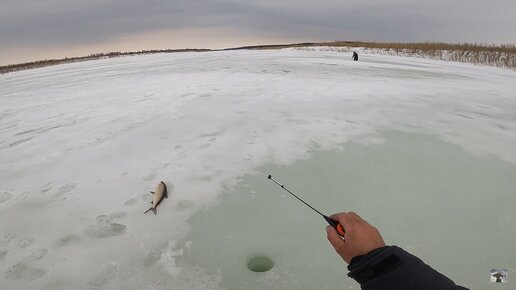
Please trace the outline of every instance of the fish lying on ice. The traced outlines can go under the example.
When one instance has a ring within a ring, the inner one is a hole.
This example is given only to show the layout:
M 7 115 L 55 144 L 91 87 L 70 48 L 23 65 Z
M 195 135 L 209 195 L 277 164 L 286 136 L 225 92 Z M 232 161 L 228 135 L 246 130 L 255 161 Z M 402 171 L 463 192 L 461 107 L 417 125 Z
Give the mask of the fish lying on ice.
M 160 181 L 155 192 L 150 191 L 153 194 L 152 205 L 148 210 L 144 212 L 144 214 L 151 210 L 153 211 L 155 215 L 157 214 L 156 207 L 162 202 L 164 198 L 168 198 L 167 189 L 166 184 L 162 181 Z

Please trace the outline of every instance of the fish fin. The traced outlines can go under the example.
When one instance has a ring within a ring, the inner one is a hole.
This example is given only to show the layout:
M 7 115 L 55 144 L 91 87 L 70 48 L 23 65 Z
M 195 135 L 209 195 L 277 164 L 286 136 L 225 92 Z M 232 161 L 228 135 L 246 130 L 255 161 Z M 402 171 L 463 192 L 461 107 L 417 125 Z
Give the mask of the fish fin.
M 165 193 L 164 197 L 167 198 L 168 198 L 168 192 L 165 192 Z
M 143 213 L 145 214 L 151 210 L 153 210 L 155 213 L 155 208 L 154 210 L 152 206 L 151 208 L 150 208 Z
M 151 194 L 155 194 L 155 192 L 154 191 L 150 191 Z
M 152 208 L 153 211 L 155 215 L 157 215 L 157 211 L 156 208 Z

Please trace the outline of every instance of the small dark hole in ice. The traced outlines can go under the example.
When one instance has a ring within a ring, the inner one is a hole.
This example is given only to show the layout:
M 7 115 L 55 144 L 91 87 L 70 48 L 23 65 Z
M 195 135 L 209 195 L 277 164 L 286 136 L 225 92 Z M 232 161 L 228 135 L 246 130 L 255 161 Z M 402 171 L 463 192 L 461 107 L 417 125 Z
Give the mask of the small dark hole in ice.
M 270 270 L 274 267 L 274 265 L 273 261 L 269 258 L 265 256 L 257 256 L 250 259 L 247 265 L 249 270 L 255 272 L 266 272 Z

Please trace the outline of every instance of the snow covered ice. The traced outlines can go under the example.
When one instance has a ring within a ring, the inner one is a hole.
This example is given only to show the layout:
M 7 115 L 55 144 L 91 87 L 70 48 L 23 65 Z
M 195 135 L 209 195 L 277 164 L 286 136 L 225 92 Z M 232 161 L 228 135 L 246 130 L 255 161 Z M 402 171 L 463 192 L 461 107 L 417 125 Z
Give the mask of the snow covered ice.
M 515 71 L 456 63 L 376 55 L 360 55 L 360 62 L 352 62 L 351 55 L 328 51 L 300 51 L 287 49 L 275 51 L 240 51 L 164 54 L 116 58 L 62 65 L 0 75 L 0 289 L 358 289 L 357 283 L 345 277 L 346 269 L 324 237 L 325 221 L 266 180 L 269 172 L 326 214 L 354 210 L 379 228 L 387 243 L 404 247 L 459 284 L 476 289 L 489 288 L 489 270 L 500 267 L 516 273 L 516 194 L 516 94 Z M 149 207 L 151 193 L 161 179 L 168 185 L 169 197 L 160 206 L 157 216 L 142 213 Z M 275 265 L 269 272 L 257 273 L 247 270 L 247 262 L 254 256 L 269 256 Z

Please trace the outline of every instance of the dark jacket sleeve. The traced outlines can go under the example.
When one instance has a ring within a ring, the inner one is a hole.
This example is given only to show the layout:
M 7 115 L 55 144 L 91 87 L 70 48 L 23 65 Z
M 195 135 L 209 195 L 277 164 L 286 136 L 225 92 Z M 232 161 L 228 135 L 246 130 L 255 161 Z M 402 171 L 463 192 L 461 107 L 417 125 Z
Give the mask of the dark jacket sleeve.
M 375 250 L 365 255 L 353 258 L 348 267 L 349 272 L 348 276 L 356 280 L 361 285 L 361 289 L 366 290 L 389 290 L 393 289 L 400 290 L 461 290 L 468 289 L 457 285 L 451 280 L 433 269 L 415 256 L 396 246 L 387 246 Z

